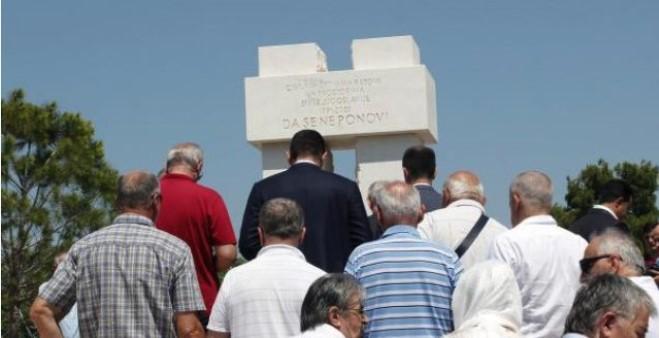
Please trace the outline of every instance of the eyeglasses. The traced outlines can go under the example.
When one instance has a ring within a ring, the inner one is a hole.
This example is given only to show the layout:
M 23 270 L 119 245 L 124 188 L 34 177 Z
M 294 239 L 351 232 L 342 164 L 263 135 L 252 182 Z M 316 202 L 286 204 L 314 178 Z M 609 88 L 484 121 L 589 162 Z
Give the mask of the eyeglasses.
M 580 267 L 583 274 L 588 274 L 597 261 L 604 258 L 609 258 L 613 256 L 609 254 L 604 255 L 596 256 L 582 259 L 579 262 Z
M 357 308 L 349 308 L 344 311 L 347 311 L 354 312 L 363 317 L 365 312 L 364 310 L 364 306 L 362 305 L 361 305 Z

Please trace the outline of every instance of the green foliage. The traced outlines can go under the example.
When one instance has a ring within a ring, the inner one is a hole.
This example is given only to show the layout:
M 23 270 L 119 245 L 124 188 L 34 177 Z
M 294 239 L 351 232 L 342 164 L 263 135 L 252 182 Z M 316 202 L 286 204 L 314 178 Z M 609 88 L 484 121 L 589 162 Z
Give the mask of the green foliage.
M 28 309 L 37 294 L 38 286 L 49 278 L 52 268 L 53 257 L 56 253 L 67 250 L 75 240 L 109 223 L 116 186 L 117 174 L 105 161 L 102 143 L 94 139 L 94 127 L 77 113 L 59 112 L 55 103 L 38 106 L 25 101 L 23 90 L 14 90 L 6 102 L 2 102 L 2 336 L 15 337 L 27 335 L 32 326 L 28 324 Z
M 596 165 L 587 165 L 575 179 L 567 178 L 567 193 L 565 197 L 567 206 L 553 205 L 552 214 L 562 226 L 566 227 L 585 214 L 597 201 L 597 192 L 609 179 L 618 178 L 625 180 L 632 186 L 633 192 L 631 213 L 626 217 L 625 221 L 630 227 L 634 236 L 638 239 L 642 238 L 642 227 L 649 222 L 656 222 L 659 212 L 656 206 L 656 194 L 659 176 L 659 167 L 648 161 L 642 161 L 638 164 L 626 162 L 616 164 L 612 169 L 606 161 L 600 159 Z

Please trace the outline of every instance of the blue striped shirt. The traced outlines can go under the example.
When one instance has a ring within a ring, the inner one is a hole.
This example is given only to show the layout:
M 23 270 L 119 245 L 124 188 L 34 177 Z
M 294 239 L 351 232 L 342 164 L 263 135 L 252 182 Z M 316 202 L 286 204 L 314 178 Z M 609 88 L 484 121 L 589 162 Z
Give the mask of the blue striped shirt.
M 381 337 L 438 337 L 453 330 L 453 321 L 451 307 L 452 294 L 462 269 L 457 256 L 453 251 L 439 244 L 421 239 L 418 232 L 413 226 L 398 225 L 387 228 L 381 239 L 360 245 L 352 252 L 344 271 L 356 277 L 366 290 L 365 311 L 368 317 L 368 324 L 365 330 L 365 338 Z

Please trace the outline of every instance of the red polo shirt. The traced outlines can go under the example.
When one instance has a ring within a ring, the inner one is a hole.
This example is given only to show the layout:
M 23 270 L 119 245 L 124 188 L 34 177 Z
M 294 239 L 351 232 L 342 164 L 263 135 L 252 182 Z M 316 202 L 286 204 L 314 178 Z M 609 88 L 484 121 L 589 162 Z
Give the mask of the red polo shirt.
M 160 186 L 162 197 L 161 209 L 156 224 L 158 228 L 171 234 L 185 241 L 190 246 L 196 269 L 197 277 L 206 308 L 206 313 L 210 313 L 219 289 L 219 282 L 213 252 L 213 246 L 231 244 L 235 245 L 236 241 L 229 215 L 223 199 L 218 193 L 211 189 L 196 183 L 193 179 L 185 175 L 177 174 L 167 174 L 161 179 Z

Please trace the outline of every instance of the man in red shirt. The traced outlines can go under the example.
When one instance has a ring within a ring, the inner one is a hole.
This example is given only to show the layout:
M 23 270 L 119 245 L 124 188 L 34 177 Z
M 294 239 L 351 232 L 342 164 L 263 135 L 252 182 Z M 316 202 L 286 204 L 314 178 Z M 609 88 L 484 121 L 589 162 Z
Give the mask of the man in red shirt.
M 183 143 L 175 146 L 168 153 L 166 169 L 166 173 L 161 179 L 160 185 L 162 197 L 162 205 L 156 224 L 158 228 L 171 234 L 185 241 L 190 247 L 193 257 L 200 288 L 206 308 L 205 316 L 201 318 L 204 326 L 216 297 L 219 287 L 218 272 L 227 271 L 236 258 L 235 236 L 227 209 L 221 196 L 215 191 L 196 182 L 202 177 L 203 157 L 202 149 L 195 143 Z

